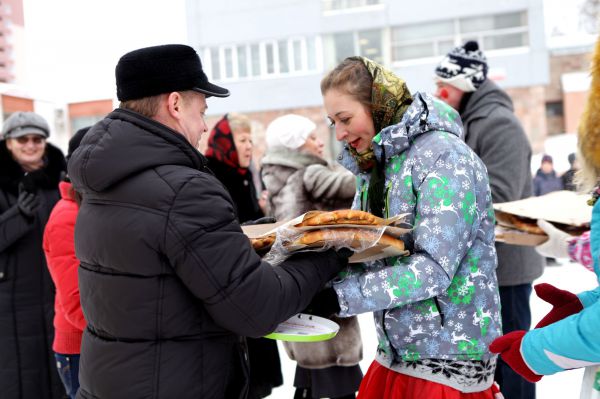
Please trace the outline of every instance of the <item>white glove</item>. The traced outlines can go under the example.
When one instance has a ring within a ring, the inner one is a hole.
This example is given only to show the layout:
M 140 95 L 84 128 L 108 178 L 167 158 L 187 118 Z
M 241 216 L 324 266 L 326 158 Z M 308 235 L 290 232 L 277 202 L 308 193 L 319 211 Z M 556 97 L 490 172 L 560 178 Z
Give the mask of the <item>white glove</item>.
M 542 255 L 542 256 L 554 258 L 569 258 L 568 249 L 568 240 L 572 238 L 569 234 L 560 230 L 545 220 L 539 219 L 537 224 L 548 236 L 548 240 L 541 244 L 535 247 L 536 251 Z

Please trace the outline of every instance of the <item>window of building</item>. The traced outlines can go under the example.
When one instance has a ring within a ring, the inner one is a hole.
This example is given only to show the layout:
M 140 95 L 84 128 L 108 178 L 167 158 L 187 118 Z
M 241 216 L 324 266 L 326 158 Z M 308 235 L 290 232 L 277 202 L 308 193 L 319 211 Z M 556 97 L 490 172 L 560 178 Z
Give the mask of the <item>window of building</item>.
M 549 117 L 559 117 L 564 115 L 564 111 L 563 102 L 561 101 L 554 101 L 552 102 L 547 102 L 545 107 L 546 109 L 546 116 Z
M 527 11 L 516 12 L 439 21 L 394 27 L 391 31 L 392 57 L 393 63 L 412 59 L 444 56 L 454 47 L 460 45 L 469 40 L 477 40 L 483 51 L 528 46 L 528 32 Z
M 248 57 L 249 47 L 241 45 L 243 46 L 237 46 L 236 50 L 237 54 L 237 69 L 238 77 L 243 78 L 248 77 L 249 73 L 248 72 L 251 67 L 250 62 L 250 57 Z
M 341 32 L 332 34 L 324 38 L 325 58 L 326 67 L 331 68 L 348 57 L 358 55 L 365 56 L 378 62 L 383 63 L 383 54 L 382 43 L 383 31 L 380 29 L 371 30 L 348 32 Z
M 104 115 L 94 115 L 82 116 L 71 118 L 70 122 L 71 130 L 75 132 L 82 128 L 93 125 L 97 122 L 103 119 L 106 116 Z
M 290 60 L 289 58 L 290 52 L 288 52 L 288 40 L 280 40 L 278 43 L 278 49 L 279 69 L 279 73 L 288 73 L 290 70 Z
M 234 54 L 234 52 L 237 53 L 235 47 L 227 47 L 220 49 L 222 50 L 221 54 L 221 60 L 220 64 L 222 69 L 221 72 L 221 76 L 225 79 L 230 79 L 234 77 L 234 68 L 237 69 L 237 58 Z
M 381 4 L 381 0 L 322 0 L 322 9 L 324 12 L 329 11 L 340 10 L 353 9 L 375 5 Z
M 217 48 L 214 48 L 210 49 L 210 62 L 211 68 L 210 72 L 214 80 L 215 79 L 221 79 L 220 68 L 220 62 L 219 49 Z
M 310 37 L 306 39 L 306 57 L 303 58 L 307 61 L 306 70 L 311 71 L 320 70 L 317 59 L 317 54 L 319 54 L 318 60 L 322 59 L 321 55 L 322 53 L 320 46 L 320 40 L 318 41 L 317 37 Z
M 250 53 L 251 71 L 251 75 L 254 76 L 260 76 L 262 72 L 261 70 L 260 53 L 260 48 L 258 44 L 254 44 L 249 46 Z
M 377 62 L 381 64 L 384 64 L 382 49 L 382 34 L 381 30 L 377 29 L 377 30 L 360 31 L 357 33 L 358 45 L 358 54 L 364 56 Z
M 213 80 L 233 80 L 257 77 L 279 76 L 294 73 L 302 73 L 318 71 L 320 66 L 317 55 L 321 53 L 320 42 L 317 37 L 296 37 L 277 41 L 273 40 L 250 44 L 241 44 L 230 46 L 223 46 L 205 49 L 199 52 L 206 68 L 207 75 Z
M 262 48 L 263 52 L 262 60 L 262 64 L 266 67 L 263 69 L 269 76 L 275 73 L 277 65 L 276 64 L 276 53 L 275 43 L 271 42 L 263 43 Z

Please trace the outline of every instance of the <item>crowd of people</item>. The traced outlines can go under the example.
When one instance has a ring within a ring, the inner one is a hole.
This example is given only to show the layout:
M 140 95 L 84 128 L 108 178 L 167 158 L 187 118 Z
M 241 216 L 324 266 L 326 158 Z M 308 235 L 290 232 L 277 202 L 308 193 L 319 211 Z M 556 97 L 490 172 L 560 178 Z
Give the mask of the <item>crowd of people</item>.
M 342 149 L 335 164 L 326 161 L 316 123 L 307 117 L 289 113 L 276 118 L 266 127 L 266 153 L 255 169 L 251 120 L 245 114 L 227 113 L 210 130 L 205 121 L 207 102 L 230 96 L 229 91 L 208 81 L 197 52 L 187 45 L 161 45 L 134 50 L 122 56 L 116 66 L 118 108 L 94 125 L 80 130 L 70 139 L 67 156 L 47 141 L 51 130 L 44 118 L 33 112 L 15 112 L 3 123 L 0 153 L 0 390 L 3 398 L 265 398 L 283 382 L 277 342 L 263 337 L 292 315 L 303 312 L 332 319 L 341 327 L 336 338 L 312 343 L 284 342 L 285 354 L 297 363 L 294 398 L 375 399 L 425 398 L 472 399 L 535 399 L 535 383 L 544 375 L 600 363 L 597 345 L 598 289 L 576 295 L 547 284 L 532 286 L 544 271 L 544 258 L 570 257 L 598 273 L 598 187 L 595 191 L 591 232 L 575 239 L 545 221 L 538 222 L 550 240 L 536 248 L 495 242 L 493 203 L 512 201 L 563 189 L 575 191 L 579 167 L 590 189 L 600 177 L 596 118 L 600 91 L 599 69 L 593 69 L 592 92 L 579 132 L 580 156 L 569 155 L 570 170 L 560 177 L 554 173 L 551 156 L 545 155 L 534 178 L 530 173 L 532 150 L 507 93 L 487 77 L 488 61 L 475 41 L 451 49 L 434 70 L 435 93 L 413 92 L 400 76 L 366 57 L 348 57 L 321 79 L 323 107 Z M 296 252 L 274 267 L 255 252 L 240 226 L 289 220 L 310 210 L 358 209 L 386 219 L 403 214 L 411 230 L 402 237 L 409 255 L 348 264 L 351 248 Z M 379 346 L 365 375 L 359 365 L 363 355 L 358 314 L 372 313 Z M 531 330 L 530 297 L 533 291 L 555 307 Z M 208 133 L 208 145 L 203 154 L 197 149 L 202 135 Z

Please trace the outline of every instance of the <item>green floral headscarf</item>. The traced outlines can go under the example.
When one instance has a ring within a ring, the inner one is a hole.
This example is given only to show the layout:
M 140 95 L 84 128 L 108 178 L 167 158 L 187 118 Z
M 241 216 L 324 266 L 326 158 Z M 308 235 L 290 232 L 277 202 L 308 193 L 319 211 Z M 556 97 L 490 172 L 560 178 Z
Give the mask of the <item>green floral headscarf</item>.
M 377 63 L 364 57 L 351 57 L 354 59 L 359 60 L 365 65 L 373 80 L 371 95 L 371 112 L 376 134 L 386 127 L 399 123 L 404 113 L 413 101 L 412 96 L 404 81 L 393 73 Z M 352 147 L 348 148 L 360 167 L 364 171 L 371 171 L 371 178 L 368 191 L 370 212 L 382 217 L 384 205 L 384 187 L 385 177 L 383 172 L 384 164 L 377 165 L 372 147 L 359 155 Z
M 385 127 L 399 123 L 404 113 L 413 101 L 413 98 L 404 80 L 399 77 L 379 64 L 371 60 L 364 57 L 356 57 L 362 61 L 367 68 L 373 80 L 371 99 L 371 109 L 375 130 L 378 134 Z
M 393 73 L 374 61 L 364 57 L 350 57 L 350 59 L 362 62 L 366 67 L 373 80 L 371 95 L 371 112 L 376 133 L 378 133 L 384 128 L 391 125 L 399 123 L 404 113 L 412 102 L 412 96 L 404 81 Z M 375 163 L 375 159 L 372 148 L 370 148 L 364 152 L 359 154 L 353 147 L 347 147 L 358 163 L 361 170 L 370 170 Z

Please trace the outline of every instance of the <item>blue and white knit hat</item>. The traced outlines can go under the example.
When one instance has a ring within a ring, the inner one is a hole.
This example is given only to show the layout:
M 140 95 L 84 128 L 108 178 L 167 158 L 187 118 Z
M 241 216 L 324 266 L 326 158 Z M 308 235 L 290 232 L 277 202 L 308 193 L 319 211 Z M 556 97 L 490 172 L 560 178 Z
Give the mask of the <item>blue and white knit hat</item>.
M 449 52 L 435 69 L 435 80 L 443 82 L 453 86 L 465 92 L 474 92 L 484 82 L 487 77 L 488 67 L 486 58 L 476 41 L 468 41 L 462 46 L 456 47 Z

